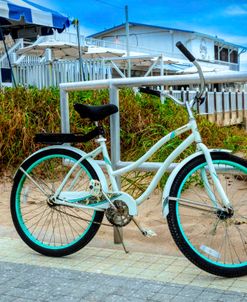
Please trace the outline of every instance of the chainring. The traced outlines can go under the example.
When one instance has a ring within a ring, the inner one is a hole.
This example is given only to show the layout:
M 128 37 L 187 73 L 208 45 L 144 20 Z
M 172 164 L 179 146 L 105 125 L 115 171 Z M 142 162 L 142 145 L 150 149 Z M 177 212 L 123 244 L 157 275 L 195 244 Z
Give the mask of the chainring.
M 113 203 L 114 206 L 111 205 L 105 212 L 107 220 L 114 226 L 123 227 L 130 223 L 132 219 L 132 215 L 131 217 L 129 214 L 128 206 L 123 201 L 119 200 L 115 200 Z

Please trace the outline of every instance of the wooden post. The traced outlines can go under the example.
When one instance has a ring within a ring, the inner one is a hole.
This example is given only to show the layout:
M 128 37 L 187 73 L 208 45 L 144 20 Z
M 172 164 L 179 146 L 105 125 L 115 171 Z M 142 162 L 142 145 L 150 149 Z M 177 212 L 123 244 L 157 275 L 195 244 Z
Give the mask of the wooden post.
M 214 91 L 214 122 L 218 123 L 217 122 L 217 113 L 218 115 L 217 108 L 217 93 L 215 88 Z
M 232 97 L 231 90 L 229 90 L 229 110 L 230 120 L 229 122 L 231 125 L 232 121 Z
M 189 95 L 189 88 L 187 86 L 186 91 L 186 99 L 188 102 L 190 98 Z
M 236 108 L 236 122 L 239 123 L 239 113 L 238 98 L 238 91 L 236 91 L 235 96 L 236 100 L 235 98 Z
M 222 93 L 222 125 L 225 125 L 225 93 L 223 88 Z
M 208 94 L 209 96 L 208 90 L 206 90 L 205 97 L 206 98 L 205 101 L 205 112 L 208 114 L 206 115 L 208 120 L 209 120 L 209 111 L 208 113 L 209 109 L 208 103 L 209 99 L 208 101 Z
M 247 115 L 246 117 L 247 106 L 245 100 L 245 93 L 243 90 L 242 95 L 242 102 L 243 118 L 243 122 L 244 128 L 247 132 Z
M 181 90 L 181 100 L 184 101 L 184 87 L 182 87 Z

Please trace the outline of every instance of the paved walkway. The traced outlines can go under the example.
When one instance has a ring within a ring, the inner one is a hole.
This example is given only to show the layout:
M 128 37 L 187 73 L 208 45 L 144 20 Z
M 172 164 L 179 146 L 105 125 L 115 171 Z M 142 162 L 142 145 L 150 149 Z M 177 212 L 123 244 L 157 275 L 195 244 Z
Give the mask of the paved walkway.
M 195 267 L 183 257 L 177 257 L 139 253 L 131 253 L 126 255 L 123 251 L 88 247 L 73 255 L 62 258 L 50 258 L 42 256 L 34 252 L 18 239 L 0 238 L 0 300 L 5 302 L 12 301 L 24 302 L 35 301 L 76 301 L 119 301 L 163 301 L 186 301 L 217 301 L 228 302 L 247 301 L 247 277 L 225 279 L 208 274 Z

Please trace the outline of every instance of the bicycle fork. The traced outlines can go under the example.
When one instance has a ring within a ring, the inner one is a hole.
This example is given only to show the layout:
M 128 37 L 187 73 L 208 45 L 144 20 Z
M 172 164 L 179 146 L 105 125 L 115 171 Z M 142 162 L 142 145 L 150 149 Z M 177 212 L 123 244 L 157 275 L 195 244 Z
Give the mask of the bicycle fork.
M 225 208 L 230 212 L 232 211 L 232 206 L 225 192 L 217 175 L 217 173 L 212 160 L 209 149 L 202 143 L 200 134 L 198 130 L 196 122 L 193 116 L 193 114 L 189 105 L 187 101 L 186 103 L 186 107 L 191 120 L 191 124 L 192 128 L 191 129 L 194 135 L 195 141 L 197 145 L 198 150 L 202 151 L 205 157 L 210 175 L 218 193 L 222 201 Z M 211 189 L 205 171 L 201 170 L 201 174 L 204 186 L 213 204 L 217 207 L 219 207 L 216 197 L 214 193 Z
M 200 148 L 204 155 L 208 166 L 208 170 L 212 179 L 212 180 L 215 185 L 217 191 L 222 201 L 224 206 L 228 211 L 232 211 L 232 205 L 227 196 L 225 192 L 217 175 L 216 169 L 215 168 L 209 151 L 207 147 L 202 143 L 198 143 L 198 147 Z M 204 186 L 211 200 L 216 207 L 219 207 L 216 196 L 215 195 L 211 189 L 210 186 L 207 176 L 204 169 L 201 172 L 201 174 Z

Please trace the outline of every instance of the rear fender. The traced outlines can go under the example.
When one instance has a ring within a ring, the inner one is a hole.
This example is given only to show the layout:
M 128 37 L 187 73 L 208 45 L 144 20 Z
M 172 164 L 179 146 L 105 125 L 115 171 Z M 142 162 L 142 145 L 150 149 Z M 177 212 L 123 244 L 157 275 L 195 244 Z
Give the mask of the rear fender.
M 169 201 L 170 191 L 173 183 L 176 177 L 180 172 L 183 167 L 189 162 L 195 158 L 203 154 L 203 152 L 201 151 L 199 151 L 195 153 L 186 158 L 180 163 L 176 166 L 176 167 L 172 172 L 169 177 L 164 188 L 162 198 L 162 202 L 163 216 L 166 217 L 169 213 Z M 209 149 L 210 154 L 215 152 L 220 153 L 218 152 L 227 153 L 225 152 L 229 153 L 231 152 L 230 150 L 220 149 Z
M 22 162 L 22 163 L 16 172 L 15 177 L 14 175 L 14 179 L 18 173 L 21 172 L 20 169 L 30 158 L 41 152 L 54 149 L 70 150 L 76 153 L 80 156 L 82 157 L 87 155 L 87 153 L 77 148 L 72 147 L 68 145 L 62 145 L 56 146 L 58 145 L 53 145 L 43 148 L 42 148 L 32 154 Z M 102 186 L 102 190 L 106 192 L 108 191 L 108 186 L 106 178 L 101 168 L 96 161 L 89 157 L 86 158 L 86 159 L 90 164 L 93 168 L 97 174 Z

